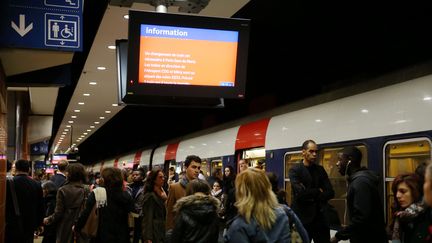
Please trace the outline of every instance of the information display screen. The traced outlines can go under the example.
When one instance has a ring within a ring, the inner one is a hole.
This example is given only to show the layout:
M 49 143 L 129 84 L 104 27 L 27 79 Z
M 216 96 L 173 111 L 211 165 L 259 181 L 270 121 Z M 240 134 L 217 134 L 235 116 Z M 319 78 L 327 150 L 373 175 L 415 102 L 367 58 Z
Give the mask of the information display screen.
M 144 95 L 157 96 L 229 98 L 244 98 L 249 37 L 249 20 L 241 19 L 206 17 L 201 16 L 134 11 L 129 12 L 129 30 L 126 96 Z

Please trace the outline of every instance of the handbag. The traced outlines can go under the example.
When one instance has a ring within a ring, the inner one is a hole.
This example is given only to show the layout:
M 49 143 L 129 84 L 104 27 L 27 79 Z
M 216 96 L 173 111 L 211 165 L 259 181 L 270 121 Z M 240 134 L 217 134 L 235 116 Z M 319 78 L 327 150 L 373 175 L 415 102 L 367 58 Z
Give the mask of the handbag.
M 310 242 L 308 234 L 300 220 L 297 216 L 292 209 L 285 205 L 282 205 L 283 208 L 288 218 L 291 237 L 291 242 L 296 243 L 305 243 Z
M 87 219 L 85 224 L 81 230 L 81 235 L 87 238 L 95 238 L 97 234 L 98 227 L 99 221 L 99 210 L 96 203 L 95 203 Z

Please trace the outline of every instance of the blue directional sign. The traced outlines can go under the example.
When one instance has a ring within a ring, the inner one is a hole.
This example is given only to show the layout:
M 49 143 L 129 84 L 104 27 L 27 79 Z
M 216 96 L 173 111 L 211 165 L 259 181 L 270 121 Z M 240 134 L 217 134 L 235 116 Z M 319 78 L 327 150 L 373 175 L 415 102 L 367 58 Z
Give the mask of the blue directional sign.
M 0 46 L 32 48 L 55 49 L 65 51 L 82 51 L 82 18 L 83 0 L 0 0 Z

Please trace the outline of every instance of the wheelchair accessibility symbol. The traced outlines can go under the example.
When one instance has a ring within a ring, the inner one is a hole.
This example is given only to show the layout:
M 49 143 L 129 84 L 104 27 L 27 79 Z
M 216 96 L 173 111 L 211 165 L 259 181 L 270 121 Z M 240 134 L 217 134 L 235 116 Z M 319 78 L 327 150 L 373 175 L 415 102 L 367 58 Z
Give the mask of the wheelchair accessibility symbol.
M 64 26 L 60 31 L 60 25 L 57 23 L 59 22 L 54 22 L 51 29 L 53 33 L 52 34 L 53 38 L 59 38 L 59 32 L 61 37 L 61 38 L 68 39 L 69 39 L 74 36 L 73 31 L 74 33 L 74 27 L 69 28 L 68 24 L 64 24 Z
M 69 15 L 63 14 L 48 14 L 48 12 L 45 16 L 46 20 L 46 42 L 45 40 L 46 45 L 51 46 L 68 47 L 72 47 L 79 46 L 79 33 L 78 28 L 79 24 L 79 20 L 78 16 Z

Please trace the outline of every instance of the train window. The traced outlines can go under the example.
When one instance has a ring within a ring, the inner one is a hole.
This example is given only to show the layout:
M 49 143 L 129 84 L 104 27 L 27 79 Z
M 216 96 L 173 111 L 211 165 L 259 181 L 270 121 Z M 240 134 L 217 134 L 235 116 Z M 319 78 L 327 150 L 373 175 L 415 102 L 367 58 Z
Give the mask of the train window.
M 206 159 L 203 159 L 201 165 L 201 170 L 203 173 L 203 175 L 207 177 L 207 176 L 210 172 L 209 168 L 209 164 Z
M 347 186 L 345 177 L 341 175 L 338 171 L 336 164 L 338 160 L 338 152 L 344 148 L 342 147 L 334 147 L 330 148 L 322 148 L 319 153 L 321 164 L 327 172 L 329 179 L 332 185 L 335 192 L 335 197 L 328 202 L 335 207 L 338 212 L 339 218 L 343 225 L 347 225 L 349 223 L 347 217 L 345 217 L 346 213 L 346 200 Z M 362 158 L 361 165 L 367 168 L 367 158 L 368 158 L 366 145 L 355 146 L 362 152 Z
M 431 141 L 427 138 L 418 138 L 414 139 L 391 141 L 385 144 L 384 149 L 385 173 L 386 198 L 387 218 L 388 222 L 391 222 L 391 206 L 393 203 L 393 194 L 391 190 L 391 186 L 394 179 L 397 175 L 404 173 L 411 173 L 415 172 L 416 167 L 422 163 L 430 161 L 431 157 Z
M 217 170 L 215 169 L 220 169 L 222 172 L 223 170 L 222 160 L 220 159 L 214 159 L 216 160 L 212 160 L 211 163 L 211 168 L 210 173 L 214 173 L 213 172 Z
M 298 163 L 303 159 L 301 151 L 296 151 L 294 152 L 289 152 L 284 155 L 284 180 L 286 195 L 287 202 L 290 206 L 292 201 L 291 194 L 291 186 L 289 178 L 289 169 L 296 163 Z

